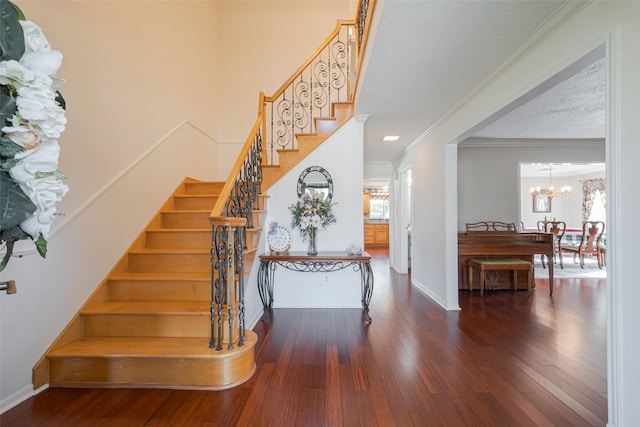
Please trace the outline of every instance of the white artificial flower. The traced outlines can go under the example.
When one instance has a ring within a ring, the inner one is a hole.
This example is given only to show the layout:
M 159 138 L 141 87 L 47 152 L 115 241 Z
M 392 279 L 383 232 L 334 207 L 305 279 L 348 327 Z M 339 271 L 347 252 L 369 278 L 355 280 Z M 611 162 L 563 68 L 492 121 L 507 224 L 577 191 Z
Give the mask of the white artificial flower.
M 29 122 L 30 126 L 43 140 L 54 138 L 58 138 L 64 130 L 67 121 L 65 117 L 65 111 L 55 100 L 55 93 L 46 88 L 41 88 L 23 87 L 18 90 L 18 96 L 16 103 L 20 117 L 25 121 Z M 14 118 L 14 126 L 16 122 Z
M 36 240 L 41 233 L 46 239 L 51 224 L 57 211 L 56 205 L 68 191 L 68 187 L 64 184 L 56 173 L 60 148 L 56 140 L 44 142 L 35 148 L 16 154 L 15 158 L 21 159 L 9 172 L 11 176 L 20 186 L 23 191 L 36 206 L 36 211 L 19 226 Z M 42 178 L 36 175 L 45 173 Z
M 28 183 L 29 193 L 27 193 L 36 206 L 37 210 L 19 226 L 36 241 L 41 233 L 45 239 L 48 238 L 50 227 L 54 219 L 57 212 L 56 203 L 60 202 L 69 189 L 60 179 L 52 175 L 41 178 L 33 178 Z
M 29 52 L 48 51 L 52 49 L 50 45 L 39 26 L 31 21 L 24 20 L 19 22 L 22 27 L 24 35 L 25 45 L 25 52 Z
M 35 75 L 33 71 L 19 62 L 14 60 L 9 60 L 0 62 L 0 84 L 19 87 L 29 84 L 35 80 Z
M 65 79 L 60 78 L 53 76 L 51 76 L 51 87 L 50 87 L 52 91 L 56 92 L 66 83 Z
M 70 189 L 62 181 L 64 175 L 57 171 L 60 148 L 57 139 L 64 130 L 66 123 L 65 112 L 56 99 L 58 89 L 64 84 L 64 80 L 54 76 L 62 64 L 62 54 L 58 51 L 52 51 L 49 43 L 39 26 L 30 21 L 19 21 L 24 33 L 25 52 L 19 60 L 0 61 L 0 85 L 8 86 L 10 95 L 15 97 L 17 110 L 11 119 L 11 125 L 1 128 L 1 134 L 26 149 L 12 156 L 18 161 L 9 171 L 10 176 L 36 206 L 36 211 L 19 226 L 36 241 L 41 235 L 47 238 L 52 221 L 58 212 L 56 205 Z
M 63 57 L 60 51 L 42 51 L 40 52 L 35 52 L 25 53 L 20 60 L 20 63 L 32 70 L 37 70 L 48 76 L 53 76 L 61 66 Z
M 29 127 L 24 125 L 12 127 L 6 127 L 1 130 L 5 133 L 5 137 L 9 138 L 15 143 L 19 145 L 28 150 L 37 147 L 41 142 L 41 141 L 37 134 L 32 131 Z
M 301 219 L 300 225 L 300 229 L 302 230 L 306 230 L 309 227 L 310 223 L 309 217 L 305 216 Z
M 26 181 L 32 177 L 38 172 L 55 172 L 58 167 L 58 160 L 60 148 L 57 140 L 50 140 L 44 142 L 40 145 L 32 149 L 18 153 L 13 157 L 20 160 L 9 172 L 13 179 L 20 184 Z
M 321 224 L 321 219 L 319 215 L 314 215 L 311 219 L 311 226 L 314 228 L 319 228 Z

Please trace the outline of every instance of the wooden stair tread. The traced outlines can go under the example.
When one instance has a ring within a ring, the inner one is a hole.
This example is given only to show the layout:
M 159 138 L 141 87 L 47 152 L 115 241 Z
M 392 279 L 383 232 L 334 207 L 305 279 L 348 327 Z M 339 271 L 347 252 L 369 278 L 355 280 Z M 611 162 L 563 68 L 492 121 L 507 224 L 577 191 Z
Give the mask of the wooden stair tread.
M 211 273 L 197 272 L 164 273 L 162 272 L 125 272 L 121 273 L 116 273 L 109 276 L 108 280 L 116 280 L 145 281 L 149 280 L 162 281 L 193 281 L 195 280 L 210 281 L 211 277 Z
M 198 214 L 205 213 L 209 213 L 210 211 L 211 210 L 203 209 L 164 209 L 160 212 L 163 213 L 174 213 L 178 214 L 191 213 L 200 213 Z
M 139 249 L 131 250 L 127 253 L 132 254 L 181 254 L 179 255 L 188 254 L 197 254 L 210 253 L 210 248 L 183 248 L 185 249 L 177 248 L 143 248 Z
M 157 228 L 149 228 L 145 231 L 149 232 L 162 233 L 178 233 L 183 232 L 187 233 L 196 232 L 211 232 L 211 228 L 195 228 L 191 229 L 187 228 L 183 229 L 179 229 Z M 264 229 L 261 227 L 246 227 L 248 231 L 260 230 Z M 259 210 L 254 210 L 253 213 L 261 213 L 265 211 Z
M 162 358 L 178 358 L 182 357 L 197 358 L 220 357 L 235 351 L 241 351 L 243 347 L 234 346 L 234 350 L 217 351 L 209 347 L 209 338 L 204 337 L 83 337 L 62 346 L 50 352 L 48 356 L 53 358 L 70 357 L 101 357 L 108 358 L 117 357 L 144 358 L 152 356 Z
M 149 232 L 157 232 L 174 233 L 185 232 L 189 233 L 194 232 L 211 232 L 211 228 L 181 228 L 183 229 L 175 228 L 147 228 L 146 231 Z
M 183 301 L 163 300 L 141 301 L 136 300 L 132 301 L 122 300 L 124 301 L 111 301 L 85 308 L 82 312 L 83 315 L 102 314 L 112 314 L 116 315 L 129 314 L 184 314 L 202 315 L 203 313 L 209 315 L 210 309 L 210 300 L 196 301 Z

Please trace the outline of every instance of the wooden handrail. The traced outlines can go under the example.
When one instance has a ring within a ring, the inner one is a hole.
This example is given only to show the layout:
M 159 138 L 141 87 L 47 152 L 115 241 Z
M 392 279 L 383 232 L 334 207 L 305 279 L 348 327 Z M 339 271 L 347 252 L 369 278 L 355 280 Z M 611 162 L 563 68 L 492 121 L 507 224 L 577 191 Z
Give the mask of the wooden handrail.
M 229 198 L 236 177 L 237 177 L 246 158 L 251 149 L 257 134 L 263 124 L 263 120 L 262 113 L 259 113 L 257 118 L 252 128 L 251 132 L 238 156 L 236 161 L 230 172 L 217 200 L 210 214 L 209 220 L 210 224 L 213 224 L 214 218 L 217 217 L 222 216 L 223 209 Z

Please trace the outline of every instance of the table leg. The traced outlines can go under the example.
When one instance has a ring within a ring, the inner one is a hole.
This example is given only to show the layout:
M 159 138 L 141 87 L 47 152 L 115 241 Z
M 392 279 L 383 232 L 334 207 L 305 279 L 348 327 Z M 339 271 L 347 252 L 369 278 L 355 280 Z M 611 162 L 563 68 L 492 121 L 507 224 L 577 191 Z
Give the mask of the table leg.
M 272 308 L 273 302 L 273 293 L 274 273 L 276 264 L 268 261 L 261 261 L 257 278 L 259 295 L 263 305 L 263 315 L 261 319 L 263 322 L 269 319 L 269 312 Z
M 372 320 L 369 314 L 369 306 L 372 295 L 374 283 L 374 278 L 371 266 L 369 262 L 360 262 L 361 282 L 362 299 L 363 313 L 366 323 L 371 323 Z
M 554 295 L 553 294 L 554 278 L 554 274 L 553 263 L 550 263 L 549 266 L 549 278 L 550 296 Z

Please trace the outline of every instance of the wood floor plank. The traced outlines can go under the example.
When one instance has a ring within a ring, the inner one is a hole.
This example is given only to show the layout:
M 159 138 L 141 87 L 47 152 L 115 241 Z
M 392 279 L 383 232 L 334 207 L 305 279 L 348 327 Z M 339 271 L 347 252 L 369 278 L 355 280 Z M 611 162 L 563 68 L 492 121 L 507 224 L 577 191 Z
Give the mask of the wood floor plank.
M 606 345 L 606 281 L 602 279 L 557 279 L 553 298 L 549 296 L 547 279 L 537 279 L 534 292 L 488 291 L 481 298 L 478 292 L 459 291 L 460 311 L 446 311 L 411 285 L 410 275 L 401 275 L 390 269 L 386 250 L 372 249 L 375 286 L 370 308 L 373 323 L 364 323 L 360 309 L 274 309 L 268 321 L 260 321 L 253 329 L 257 335 L 255 376 L 235 389 L 216 391 L 109 389 L 48 389 L 1 415 L 1 427 L 105 425 L 114 426 L 226 426 L 253 427 L 378 426 L 382 427 L 439 426 L 531 427 L 536 426 L 605 426 L 607 414 Z

